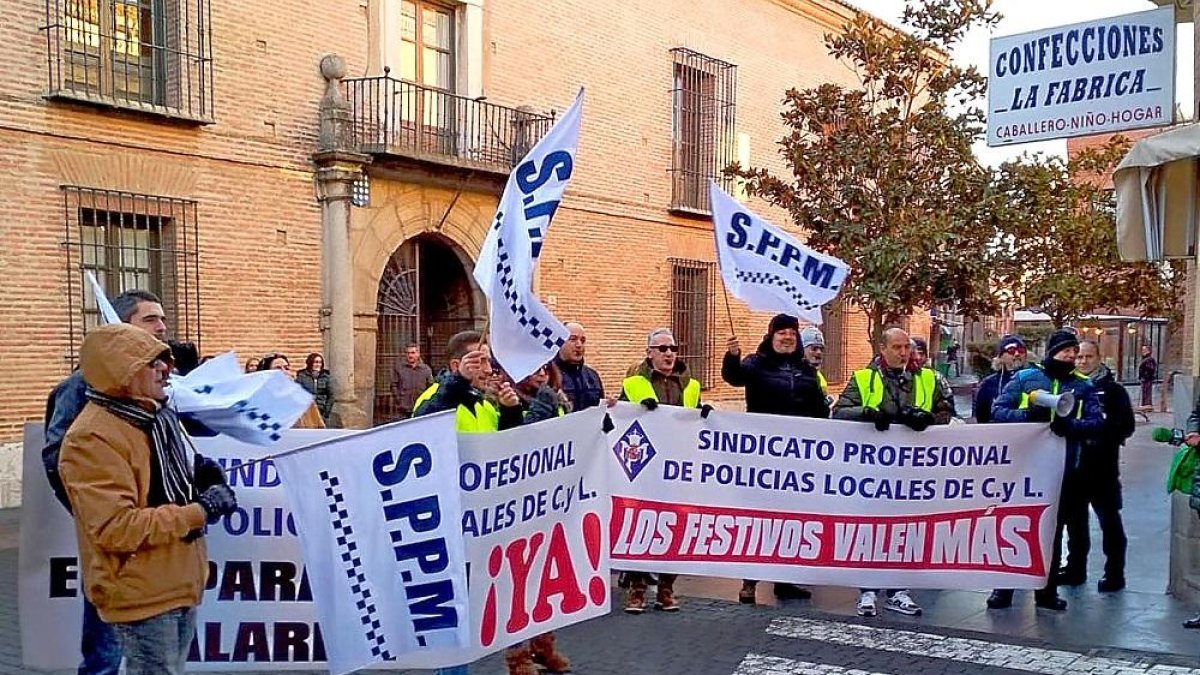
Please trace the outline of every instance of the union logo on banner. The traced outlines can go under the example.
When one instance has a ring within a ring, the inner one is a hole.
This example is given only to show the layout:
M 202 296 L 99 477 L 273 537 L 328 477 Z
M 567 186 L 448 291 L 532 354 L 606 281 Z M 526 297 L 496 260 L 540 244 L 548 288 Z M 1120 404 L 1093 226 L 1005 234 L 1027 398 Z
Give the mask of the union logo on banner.
M 635 421 L 624 433 L 613 446 L 613 450 L 627 477 L 632 482 L 649 463 L 657 453 L 639 423 Z

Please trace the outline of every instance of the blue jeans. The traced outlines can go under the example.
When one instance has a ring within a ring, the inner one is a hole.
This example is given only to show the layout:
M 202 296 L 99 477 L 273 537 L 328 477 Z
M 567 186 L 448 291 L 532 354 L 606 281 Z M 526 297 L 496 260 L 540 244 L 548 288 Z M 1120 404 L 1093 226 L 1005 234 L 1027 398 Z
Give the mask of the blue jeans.
M 441 668 L 435 671 L 435 675 L 468 675 L 468 665 L 461 665 L 445 668 Z
M 188 652 L 195 633 L 196 621 L 196 608 L 190 607 L 171 610 L 141 621 L 111 624 L 120 638 L 126 661 L 126 675 L 183 675 Z
M 120 641 L 114 629 L 100 618 L 95 607 L 85 596 L 83 609 L 81 642 L 80 646 L 83 657 L 83 661 L 78 669 L 78 675 L 118 675 L 122 656 Z

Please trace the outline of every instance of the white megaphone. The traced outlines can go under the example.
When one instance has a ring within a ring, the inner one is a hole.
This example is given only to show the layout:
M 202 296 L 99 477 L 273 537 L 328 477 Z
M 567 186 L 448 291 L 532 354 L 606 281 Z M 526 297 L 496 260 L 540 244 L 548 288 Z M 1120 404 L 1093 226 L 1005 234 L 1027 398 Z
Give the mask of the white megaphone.
M 1069 416 L 1075 406 L 1075 398 L 1073 393 L 1069 391 L 1058 394 L 1053 394 L 1044 390 L 1035 390 L 1030 396 L 1032 403 L 1036 406 L 1053 409 L 1060 416 Z

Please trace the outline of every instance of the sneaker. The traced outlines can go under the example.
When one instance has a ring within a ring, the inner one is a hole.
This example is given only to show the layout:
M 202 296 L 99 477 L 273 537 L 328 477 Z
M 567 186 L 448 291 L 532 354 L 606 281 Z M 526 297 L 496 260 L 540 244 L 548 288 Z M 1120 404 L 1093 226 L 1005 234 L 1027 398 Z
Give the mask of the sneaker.
M 902 590 L 896 592 L 888 597 L 885 604 L 886 609 L 910 616 L 918 616 L 922 614 L 922 609 L 911 597 L 907 591 Z
M 872 617 L 877 615 L 876 598 L 876 593 L 873 591 L 865 591 L 861 593 L 857 606 L 857 613 L 859 616 Z
M 680 607 L 674 596 L 672 587 L 659 584 L 657 591 L 655 605 L 656 610 L 668 612 L 675 612 L 679 611 Z
M 642 614 L 645 610 L 646 598 L 645 600 L 646 588 L 644 585 L 638 584 L 630 588 L 627 595 L 624 611 L 630 614 Z
M 756 582 L 748 581 L 744 581 L 738 595 L 738 599 L 741 604 L 754 604 L 756 601 Z

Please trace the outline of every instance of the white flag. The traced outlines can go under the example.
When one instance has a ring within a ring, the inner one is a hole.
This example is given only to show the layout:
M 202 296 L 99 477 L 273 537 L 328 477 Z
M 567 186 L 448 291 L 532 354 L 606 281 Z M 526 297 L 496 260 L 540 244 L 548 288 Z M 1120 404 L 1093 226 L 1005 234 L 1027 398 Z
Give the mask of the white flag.
M 292 427 L 313 403 L 313 396 L 281 371 L 273 370 L 244 374 L 235 353 L 228 352 L 206 362 L 184 376 L 173 378 L 169 392 L 171 402 L 177 412 L 201 423 L 212 430 L 255 445 L 271 445 L 280 439 L 282 431 Z
M 121 323 L 121 320 L 108 299 L 103 289 L 94 274 L 91 270 L 86 270 L 86 275 L 91 285 L 99 314 L 103 324 L 112 324 Z
M 849 265 L 838 259 L 812 250 L 781 229 L 774 226 L 749 211 L 710 180 L 710 193 L 717 250 L 723 279 L 730 292 L 756 311 L 772 311 L 793 314 L 813 324 L 823 323 L 820 308 L 836 297 L 849 272 Z
M 562 324 L 539 300 L 533 290 L 534 277 L 544 237 L 573 172 L 576 155 L 584 94 L 582 89 L 572 106 L 543 139 L 537 143 L 510 174 L 497 211 L 474 270 L 474 278 L 490 302 L 490 343 L 493 354 L 513 379 L 519 381 L 553 358 L 568 337 L 568 332 Z
M 454 413 L 442 413 L 351 434 L 277 456 L 274 460 L 295 519 L 331 674 L 347 673 L 373 664 L 403 660 L 404 655 L 444 652 L 450 660 L 436 665 L 454 665 L 453 658 L 470 640 L 461 501 L 458 485 L 459 464 Z

